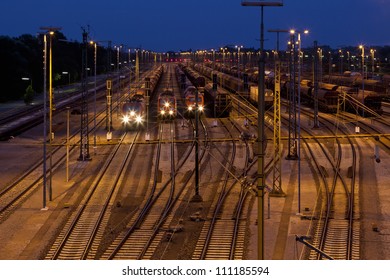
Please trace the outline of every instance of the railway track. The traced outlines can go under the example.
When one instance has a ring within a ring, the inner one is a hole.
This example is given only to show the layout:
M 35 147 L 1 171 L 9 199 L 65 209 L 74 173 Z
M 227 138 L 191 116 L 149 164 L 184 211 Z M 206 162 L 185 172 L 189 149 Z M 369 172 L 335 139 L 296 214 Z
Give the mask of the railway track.
M 187 180 L 181 186 L 177 186 L 177 176 L 189 158 L 193 151 L 195 142 L 193 141 L 184 154 L 175 155 L 175 121 L 168 122 L 162 121 L 159 123 L 157 149 L 154 166 L 153 179 L 148 188 L 148 193 L 132 218 L 127 224 L 124 231 L 120 233 L 99 258 L 102 259 L 148 259 L 152 258 L 158 246 L 168 233 L 173 233 L 171 230 L 171 222 L 180 198 L 185 194 L 186 186 L 191 176 L 187 176 Z M 161 86 L 172 85 L 171 74 L 171 68 L 167 67 L 164 74 L 165 80 Z M 159 183 L 159 177 L 163 182 Z M 179 159 L 176 164 L 175 158 Z M 159 173 L 164 176 L 158 176 Z
M 41 186 L 43 179 L 43 159 L 36 162 L 27 170 L 17 178 L 13 180 L 13 182 L 3 188 L 0 192 L 0 223 L 4 221 L 19 205 Z M 56 143 L 52 147 L 52 168 L 51 172 L 53 173 L 63 164 L 66 159 L 66 141 L 64 142 Z M 79 132 L 77 129 L 70 137 L 70 143 L 75 143 L 70 146 L 69 152 L 70 156 L 77 148 Z M 97 113 L 97 127 L 104 123 L 103 111 Z M 50 168 L 47 172 L 48 177 L 50 174 Z M 49 159 L 50 155 L 47 155 L 47 160 Z M 89 121 L 91 125 L 93 120 Z
M 219 191 L 219 195 L 211 207 L 209 215 L 204 224 L 201 232 L 194 252 L 192 256 L 194 260 L 243 259 L 247 224 L 247 216 L 249 204 L 247 202 L 249 192 L 243 183 L 251 166 L 249 164 L 250 153 L 248 143 L 244 143 L 245 148 L 241 147 L 237 148 L 236 141 L 232 140 L 232 150 L 230 160 L 226 159 L 227 163 L 224 167 L 225 171 L 224 179 Z M 240 130 L 234 122 L 230 121 L 229 125 L 223 122 L 225 128 L 229 133 L 232 139 L 239 137 Z M 237 177 L 234 166 L 243 166 L 243 171 Z M 229 127 L 233 127 L 237 132 L 235 136 Z M 245 152 L 245 156 L 241 155 Z M 242 149 L 246 150 L 243 153 Z
M 110 215 L 110 208 L 114 203 L 115 194 L 122 177 L 123 171 L 127 165 L 131 153 L 134 147 L 138 134 L 134 134 L 131 145 L 123 145 L 122 142 L 128 137 L 126 132 L 110 155 L 107 160 L 84 199 L 70 218 L 47 254 L 46 259 L 85 259 L 95 256 L 98 246 L 92 244 L 100 244 L 104 229 Z
M 360 235 L 358 184 L 356 183 L 356 179 L 358 156 L 353 142 L 349 137 L 344 144 L 335 135 L 335 147 L 332 152 L 332 147 L 326 147 L 316 138 L 312 144 L 303 138 L 304 144 L 314 163 L 322 183 L 319 186 L 318 191 L 321 195 L 318 211 L 312 219 L 317 220 L 315 229 L 313 232 L 312 245 L 319 250 L 310 250 L 308 259 L 323 259 L 329 257 L 342 260 L 359 259 L 359 233 Z M 333 127 L 335 123 L 321 116 L 320 122 L 330 133 L 334 133 Z M 303 133 L 314 136 L 308 129 L 304 128 Z
M 24 201 L 41 186 L 43 179 L 43 159 L 41 159 L 34 163 L 33 163 L 31 167 L 22 174 L 16 178 L 9 184 L 3 187 L 0 192 L 0 223 L 2 222 Z M 51 152 L 52 169 L 47 171 L 47 176 L 49 176 L 51 171 L 53 174 L 64 162 L 66 158 L 66 151 L 64 147 L 66 146 L 66 140 L 58 143 L 53 142 L 52 149 L 47 156 L 48 160 Z M 79 142 L 77 139 L 79 135 L 79 130 L 76 130 L 70 137 L 70 149 L 69 151 L 70 155 L 76 150 Z M 96 131 L 105 121 L 105 108 L 97 112 L 96 116 L 97 120 L 96 125 Z M 58 104 L 63 104 L 58 107 L 58 110 L 70 102 L 74 102 L 75 96 L 71 98 L 67 95 L 58 101 Z M 21 112 L 15 115 L 10 119 L 17 120 L 26 112 Z M 113 111 L 118 105 L 116 102 L 113 106 Z M 89 125 L 91 125 L 94 120 L 90 118 Z M 94 129 L 90 129 L 90 133 L 94 133 Z M 119 103 L 122 100 L 118 100 Z M 29 110 L 27 114 L 30 114 Z

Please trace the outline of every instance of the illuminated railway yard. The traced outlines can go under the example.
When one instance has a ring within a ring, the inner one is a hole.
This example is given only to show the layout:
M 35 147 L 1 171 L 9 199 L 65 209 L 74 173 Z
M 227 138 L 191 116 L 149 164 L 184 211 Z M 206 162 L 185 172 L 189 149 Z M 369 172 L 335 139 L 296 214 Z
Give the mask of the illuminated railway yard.
M 0 207 L 0 259 L 256 259 L 258 214 L 256 193 L 258 174 L 257 81 L 222 63 L 196 63 L 185 60 L 151 64 L 141 72 L 139 82 L 133 76 L 131 82 L 117 87 L 118 82 L 112 77 L 112 97 L 107 99 L 107 77 L 101 77 L 97 84 L 96 115 L 93 110 L 94 102 L 93 87 L 88 95 L 89 160 L 80 160 L 80 116 L 73 99 L 69 96 L 58 102 L 53 118 L 54 139 L 46 144 L 47 156 L 47 172 L 43 172 L 43 134 L 42 113 L 37 116 L 20 110 L 2 112 L 2 122 Z M 320 109 L 315 119 L 313 112 L 314 84 L 302 80 L 299 104 L 292 105 L 289 80 L 281 79 L 281 98 L 279 108 L 275 110 L 274 79 L 268 78 L 265 99 L 265 133 L 264 174 L 266 182 L 264 216 L 265 259 L 389 259 L 390 206 L 390 142 L 389 113 L 388 104 L 379 99 L 374 88 L 358 89 L 339 84 L 334 80 L 319 84 L 317 104 Z M 275 115 L 280 111 L 280 158 L 275 157 Z M 43 187 L 43 173 L 46 177 L 46 193 Z M 292 106 L 297 113 L 291 118 Z M 66 129 L 69 122 L 69 137 Z

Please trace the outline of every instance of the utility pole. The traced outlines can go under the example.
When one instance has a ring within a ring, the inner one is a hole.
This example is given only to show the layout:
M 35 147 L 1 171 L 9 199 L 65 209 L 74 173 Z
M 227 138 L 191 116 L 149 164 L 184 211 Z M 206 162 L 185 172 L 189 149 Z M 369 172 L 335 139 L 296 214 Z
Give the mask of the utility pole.
M 81 161 L 87 161 L 91 160 L 89 152 L 89 138 L 88 115 L 88 106 L 87 97 L 88 93 L 87 78 L 88 74 L 87 71 L 87 58 L 88 36 L 88 31 L 82 28 L 83 32 L 82 33 L 83 40 L 82 59 L 82 69 L 81 73 L 82 89 L 81 108 L 81 112 L 80 139 L 80 154 L 78 160 Z
M 199 116 L 199 107 L 198 103 L 199 97 L 198 87 L 195 92 L 195 143 L 195 195 L 192 197 L 191 202 L 202 202 L 203 200 L 199 192 L 199 138 L 198 134 Z
M 297 129 L 296 106 L 296 95 L 297 91 L 296 86 L 296 59 L 295 50 L 296 46 L 295 39 L 295 33 L 290 31 L 290 59 L 289 61 L 290 67 L 289 81 L 290 79 L 289 100 L 289 127 L 288 150 L 288 154 L 286 157 L 287 160 L 298 160 L 297 149 Z
M 264 167 L 265 145 L 265 97 L 265 86 L 264 81 L 265 69 L 264 46 L 264 24 L 263 22 L 264 6 L 283 6 L 283 2 L 264 2 L 242 1 L 241 6 L 252 6 L 261 7 L 260 44 L 259 73 L 258 92 L 259 96 L 258 109 L 258 157 L 258 170 L 257 174 L 258 178 L 257 192 L 258 202 L 258 259 L 264 259 L 264 198 L 265 180 Z

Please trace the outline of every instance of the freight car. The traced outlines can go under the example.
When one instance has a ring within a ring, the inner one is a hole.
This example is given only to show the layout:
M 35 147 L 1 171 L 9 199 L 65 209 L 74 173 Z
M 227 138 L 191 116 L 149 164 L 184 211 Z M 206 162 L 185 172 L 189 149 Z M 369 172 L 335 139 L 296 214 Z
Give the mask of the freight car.
M 273 106 L 274 98 L 274 92 L 272 89 L 268 89 L 266 88 L 264 92 L 265 96 L 264 97 L 265 108 L 268 109 L 272 107 Z M 251 86 L 250 89 L 250 95 L 249 97 L 251 102 L 257 104 L 258 104 L 258 87 L 257 85 L 255 86 Z

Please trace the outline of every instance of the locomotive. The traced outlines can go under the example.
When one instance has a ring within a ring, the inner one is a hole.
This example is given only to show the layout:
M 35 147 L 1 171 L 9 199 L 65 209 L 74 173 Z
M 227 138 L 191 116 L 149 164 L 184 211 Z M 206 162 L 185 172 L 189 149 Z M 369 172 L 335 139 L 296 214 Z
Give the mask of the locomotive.
M 162 75 L 163 71 L 163 67 L 157 67 L 149 72 L 149 73 L 145 78 L 145 83 L 132 95 L 122 104 L 121 111 L 122 126 L 126 129 L 139 126 L 144 123 L 146 115 L 146 100 L 152 97 Z
M 157 105 L 158 117 L 163 120 L 169 119 L 173 119 L 176 117 L 177 113 L 177 105 L 176 98 L 172 89 L 167 87 L 164 91 L 159 94 Z
M 193 75 L 189 80 L 185 73 L 180 66 L 176 66 L 176 74 L 178 82 L 179 83 L 182 96 L 184 98 L 186 110 L 184 114 L 185 116 L 192 117 L 195 115 L 196 104 L 198 105 L 198 112 L 203 114 L 204 108 L 204 96 L 203 92 L 199 89 L 204 87 L 204 77 L 199 75 L 195 79 Z M 198 91 L 198 98 L 197 103 L 196 100 L 196 91 Z M 196 86 L 194 85 L 192 81 L 196 81 Z M 187 70 L 186 73 L 190 73 Z

